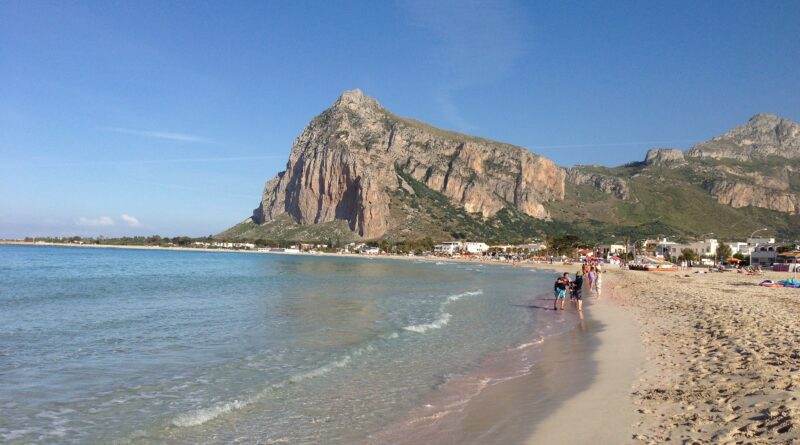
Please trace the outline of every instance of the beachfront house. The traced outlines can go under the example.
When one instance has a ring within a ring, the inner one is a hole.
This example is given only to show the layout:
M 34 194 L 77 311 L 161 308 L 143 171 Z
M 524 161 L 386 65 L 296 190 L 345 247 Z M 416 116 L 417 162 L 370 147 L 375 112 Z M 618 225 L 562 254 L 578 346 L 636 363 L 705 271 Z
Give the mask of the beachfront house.
M 457 241 L 450 242 L 443 242 L 439 244 L 434 245 L 434 254 L 453 255 L 461 251 L 461 242 Z
M 365 243 L 360 243 L 352 242 L 345 245 L 344 251 L 348 253 L 352 252 L 356 253 L 360 251 L 365 245 Z
M 292 247 L 284 248 L 277 247 L 273 248 L 269 248 L 268 252 L 275 253 L 279 253 L 296 254 L 300 253 L 300 249 L 296 246 L 290 246 Z
M 664 258 L 668 256 L 671 258 L 677 258 L 680 254 L 681 249 L 679 244 L 664 238 L 656 244 L 656 256 Z
M 608 244 L 606 245 L 599 245 L 597 248 L 599 255 L 605 258 L 609 258 L 615 256 L 623 256 L 626 252 L 626 246 L 619 244 Z
M 716 255 L 717 250 L 719 243 L 717 239 L 706 239 L 699 242 L 692 243 L 692 246 L 699 256 L 704 257 L 712 256 L 711 257 Z
M 546 244 L 539 242 L 532 242 L 515 246 L 518 252 L 527 252 L 532 254 L 538 252 L 542 251 L 546 249 Z
M 482 254 L 486 253 L 489 249 L 489 247 L 486 243 L 482 242 L 466 242 L 462 244 L 463 251 L 464 249 L 467 253 L 474 254 Z
M 674 260 L 681 256 L 683 251 L 687 249 L 694 251 L 697 256 L 702 258 L 703 257 L 713 258 L 715 256 L 719 243 L 717 239 L 706 239 L 689 243 L 684 243 L 682 244 L 666 241 L 666 239 L 659 242 L 656 247 L 657 256 L 661 256 L 665 257 L 668 255 L 673 260 Z
M 381 253 L 380 248 L 375 246 L 366 246 L 366 245 L 361 247 L 359 251 L 360 254 L 375 255 Z
M 751 259 L 752 265 L 755 265 L 764 267 L 771 266 L 776 262 L 778 255 L 778 248 L 781 245 L 773 243 L 756 244 L 751 254 Z
M 731 255 L 740 254 L 746 256 L 750 254 L 750 245 L 746 242 L 731 242 L 727 243 L 731 250 Z
M 255 244 L 251 243 L 242 243 L 220 242 L 215 242 L 211 244 L 211 247 L 230 249 L 255 249 Z

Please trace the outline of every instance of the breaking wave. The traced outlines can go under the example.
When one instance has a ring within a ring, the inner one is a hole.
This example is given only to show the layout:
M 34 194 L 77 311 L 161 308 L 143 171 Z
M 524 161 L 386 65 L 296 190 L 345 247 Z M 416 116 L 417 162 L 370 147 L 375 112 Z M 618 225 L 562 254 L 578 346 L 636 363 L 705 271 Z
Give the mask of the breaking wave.
M 282 387 L 288 383 L 295 384 L 305 380 L 322 376 L 337 368 L 342 368 L 347 366 L 351 361 L 353 356 L 359 356 L 368 351 L 373 350 L 372 345 L 365 348 L 357 350 L 352 355 L 345 355 L 341 359 L 334 361 L 315 369 L 292 376 L 285 382 L 273 384 L 255 394 L 240 400 L 235 400 L 215 405 L 210 407 L 193 410 L 175 417 L 172 422 L 173 425 L 179 427 L 187 427 L 198 426 L 232 411 L 241 409 L 265 397 L 269 392 Z
M 427 323 L 407 326 L 403 328 L 404 330 L 421 334 L 433 329 L 439 329 L 448 324 L 453 315 L 446 311 L 446 307 L 452 302 L 457 301 L 466 296 L 474 296 L 484 294 L 482 289 L 472 291 L 468 291 L 446 297 L 448 298 L 440 305 L 440 310 L 439 317 L 434 321 Z

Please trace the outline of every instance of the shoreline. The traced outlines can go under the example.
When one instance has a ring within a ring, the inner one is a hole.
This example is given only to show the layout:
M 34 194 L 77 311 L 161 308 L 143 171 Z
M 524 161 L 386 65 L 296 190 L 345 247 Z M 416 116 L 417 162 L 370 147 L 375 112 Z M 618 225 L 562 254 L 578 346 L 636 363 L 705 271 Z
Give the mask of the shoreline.
M 588 307 L 587 325 L 583 333 L 592 347 L 588 357 L 565 363 L 564 367 L 586 366 L 585 371 L 593 371 L 594 375 L 582 375 L 589 381 L 586 386 L 565 400 L 550 413 L 537 421 L 534 430 L 525 443 L 529 445 L 544 443 L 573 444 L 602 443 L 627 443 L 630 439 L 633 425 L 637 418 L 633 401 L 630 395 L 637 376 L 645 364 L 645 357 L 640 336 L 641 327 L 632 314 L 621 307 L 621 297 L 618 293 L 619 282 L 625 278 L 619 273 L 607 273 L 605 280 L 606 291 L 601 299 L 593 299 Z M 614 411 L 613 416 L 606 415 L 609 409 Z
M 786 278 L 786 272 L 769 272 L 759 277 L 734 272 L 708 273 L 703 269 L 664 274 L 622 270 L 611 267 L 606 269 L 604 298 L 596 300 L 593 293 L 585 293 L 585 320 L 575 330 L 549 337 L 541 344 L 542 354 L 527 374 L 487 386 L 464 406 L 457 429 L 447 431 L 451 436 L 437 435 L 431 443 L 498 444 L 519 443 L 714 443 L 800 443 L 800 289 L 758 287 L 761 280 Z M 507 262 L 432 257 L 376 256 L 319 253 L 301 255 L 374 259 L 401 259 L 426 263 L 447 262 L 512 266 Z M 211 249 L 55 244 L 60 247 L 75 247 L 256 253 L 262 252 Z M 577 264 L 518 263 L 513 266 L 547 272 L 575 272 Z M 549 306 L 553 299 L 545 297 L 542 306 Z
M 563 265 L 559 263 L 551 264 L 547 263 L 495 261 L 466 258 L 458 258 L 434 256 L 413 256 L 390 254 L 379 254 L 375 255 L 367 254 L 318 252 L 312 253 L 295 253 L 262 251 L 243 249 L 176 247 L 121 245 L 95 244 L 77 244 L 42 242 L 8 241 L 2 240 L 0 246 L 7 245 L 38 247 L 91 248 L 96 249 L 109 248 L 113 249 L 136 250 L 195 252 L 208 252 L 281 255 L 303 257 L 323 257 L 356 258 L 371 260 L 380 259 L 431 262 L 441 262 L 494 265 L 512 267 L 528 267 L 555 270 Z M 574 266 L 570 265 L 570 270 Z
M 534 347 L 534 360 L 527 372 L 485 385 L 460 408 L 442 416 L 425 417 L 418 409 L 406 424 L 415 423 L 414 431 L 401 428 L 402 434 L 379 435 L 368 439 L 363 443 L 493 445 L 554 443 L 561 444 L 610 443 L 626 443 L 631 439 L 633 425 L 637 418 L 631 392 L 637 376 L 644 364 L 643 346 L 639 334 L 639 326 L 632 313 L 623 309 L 616 295 L 617 284 L 623 277 L 615 271 L 606 283 L 606 293 L 599 301 L 594 293 L 586 292 L 583 320 L 578 318 L 576 309 L 570 304 L 568 310 L 554 312 L 546 309 L 553 302 L 549 292 L 533 298 L 528 310 L 544 310 L 555 319 L 575 317 L 570 328 L 544 337 Z M 552 272 L 572 271 L 573 266 L 549 265 Z M 616 415 L 612 420 L 603 415 L 613 405 Z M 504 359 L 516 361 L 515 355 L 505 351 Z
M 571 437 L 597 437 L 597 430 L 590 427 L 591 413 L 585 414 L 585 419 L 576 426 L 583 424 L 585 428 L 574 428 L 570 413 L 587 404 L 580 399 L 608 387 L 604 380 L 598 378 L 614 356 L 607 351 L 610 343 L 605 339 L 609 332 L 614 333 L 621 326 L 615 317 L 622 312 L 618 307 L 605 307 L 612 304 L 607 297 L 597 302 L 593 293 L 585 291 L 585 320 L 579 321 L 568 331 L 545 337 L 537 349 L 537 357 L 530 370 L 524 374 L 486 386 L 465 404 L 463 412 L 447 420 L 447 427 L 438 422 L 430 428 L 426 443 L 452 443 L 452 436 L 461 438 L 455 443 L 472 444 L 543 443 L 539 440 L 548 440 L 554 443 L 570 443 L 559 431 L 568 423 Z M 433 264 L 437 262 L 479 264 L 526 268 L 544 273 L 576 272 L 578 265 L 554 263 L 516 263 L 459 258 L 325 253 L 303 254 L 225 249 L 116 245 L 78 245 L 54 243 L 5 243 L 1 244 L 25 245 L 37 247 L 76 247 L 142 250 L 214 252 L 259 254 L 263 253 L 304 257 L 346 257 L 367 260 L 381 259 L 414 261 Z M 543 306 L 551 306 L 550 291 L 542 296 L 532 298 L 532 305 L 540 298 Z M 608 437 L 627 438 L 628 424 L 623 430 L 624 436 L 614 434 L 618 429 L 607 429 Z M 577 318 L 575 308 L 570 304 L 567 310 L 558 315 Z M 638 335 L 624 335 L 623 339 L 630 346 L 629 342 L 639 343 Z M 613 284 L 610 279 L 605 286 L 610 290 Z M 455 428 L 444 435 L 445 428 Z M 619 273 L 613 272 L 615 282 Z M 619 439 L 607 443 L 620 443 Z

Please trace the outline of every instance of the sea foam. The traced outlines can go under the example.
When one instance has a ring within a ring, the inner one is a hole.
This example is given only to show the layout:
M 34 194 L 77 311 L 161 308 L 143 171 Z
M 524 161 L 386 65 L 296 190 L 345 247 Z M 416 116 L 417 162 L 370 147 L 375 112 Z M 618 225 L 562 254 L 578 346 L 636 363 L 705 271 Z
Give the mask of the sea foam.
M 439 317 L 434 321 L 427 323 L 407 326 L 403 328 L 404 330 L 421 334 L 433 329 L 439 329 L 448 324 L 453 315 L 446 311 L 446 307 L 452 302 L 457 301 L 466 296 L 472 296 L 481 295 L 484 291 L 480 289 L 472 291 L 468 291 L 446 297 L 448 298 L 444 302 L 440 304 Z
M 295 384 L 306 380 L 322 376 L 337 368 L 342 368 L 348 365 L 352 359 L 351 355 L 346 355 L 341 358 L 318 368 L 292 376 L 285 382 L 273 384 L 255 394 L 240 400 L 235 400 L 215 405 L 210 407 L 193 410 L 175 417 L 172 422 L 173 425 L 179 427 L 187 427 L 198 426 L 230 412 L 243 408 L 263 398 L 269 393 L 274 390 L 283 387 L 287 383 Z M 373 349 L 370 345 L 368 347 L 355 351 L 353 355 L 358 356 Z

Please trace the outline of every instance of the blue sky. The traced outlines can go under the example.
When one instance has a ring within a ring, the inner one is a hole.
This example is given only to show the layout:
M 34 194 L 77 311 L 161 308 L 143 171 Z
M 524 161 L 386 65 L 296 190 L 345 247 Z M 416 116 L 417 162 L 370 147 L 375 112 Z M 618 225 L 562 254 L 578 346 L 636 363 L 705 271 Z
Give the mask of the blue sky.
M 343 91 L 359 87 L 395 113 L 442 127 L 524 146 L 565 166 L 594 163 L 614 165 L 641 159 L 650 146 L 688 147 L 742 123 L 757 112 L 769 112 L 800 121 L 800 2 L 713 1 L 701 2 L 487 2 L 469 1 L 299 2 L 51 2 L 0 1 L 0 238 L 44 235 L 214 234 L 247 217 L 256 205 L 265 182 L 283 168 L 296 135 Z

